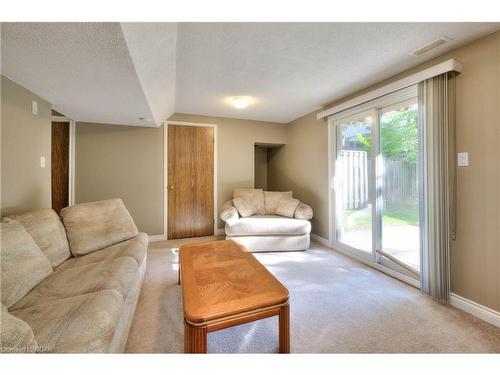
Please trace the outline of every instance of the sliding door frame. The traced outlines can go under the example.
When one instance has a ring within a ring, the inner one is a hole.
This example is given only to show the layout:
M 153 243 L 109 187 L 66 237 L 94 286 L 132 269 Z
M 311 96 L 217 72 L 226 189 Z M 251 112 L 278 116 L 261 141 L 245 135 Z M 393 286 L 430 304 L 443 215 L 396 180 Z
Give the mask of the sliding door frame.
M 337 198 L 336 189 L 338 182 L 335 178 L 335 167 L 337 156 L 337 121 L 373 111 L 372 133 L 372 158 L 374 176 L 375 180 L 380 172 L 381 165 L 379 119 L 380 110 L 385 107 L 417 97 L 417 89 L 416 84 L 396 92 L 333 115 L 328 118 L 328 173 L 329 229 L 329 239 L 330 247 L 362 262 L 374 268 L 420 289 L 420 281 L 404 273 L 397 270 L 398 266 L 391 268 L 380 262 L 377 250 L 382 250 L 382 235 L 381 206 L 380 201 L 382 197 L 380 190 L 382 188 L 380 184 L 376 184 L 371 190 L 370 200 L 372 205 L 372 231 L 378 232 L 372 238 L 372 249 L 371 254 L 365 251 L 351 247 L 338 241 L 337 231 L 338 213 L 336 202 Z

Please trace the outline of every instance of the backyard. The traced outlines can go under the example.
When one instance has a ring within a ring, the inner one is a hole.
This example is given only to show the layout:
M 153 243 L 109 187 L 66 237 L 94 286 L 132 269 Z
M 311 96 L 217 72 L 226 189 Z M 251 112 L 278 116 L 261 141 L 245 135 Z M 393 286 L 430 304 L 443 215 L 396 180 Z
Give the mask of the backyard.
M 382 210 L 382 248 L 385 252 L 401 261 L 419 272 L 420 267 L 419 236 L 419 225 L 418 204 L 418 200 L 411 200 L 399 205 L 390 204 L 386 204 Z M 367 207 L 359 210 L 343 210 L 342 223 L 343 230 L 341 234 L 341 241 L 355 248 L 370 252 L 372 251 L 372 217 L 371 204 Z

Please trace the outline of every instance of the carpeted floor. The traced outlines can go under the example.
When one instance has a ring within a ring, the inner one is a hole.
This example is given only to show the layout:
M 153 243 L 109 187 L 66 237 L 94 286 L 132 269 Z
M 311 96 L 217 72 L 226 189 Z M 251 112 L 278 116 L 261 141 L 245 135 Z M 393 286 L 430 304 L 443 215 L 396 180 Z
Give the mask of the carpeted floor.
M 296 353 L 423 353 L 500 352 L 500 329 L 453 308 L 441 306 L 422 294 L 416 289 L 334 251 L 313 242 L 310 250 L 303 252 L 277 253 L 260 253 L 255 256 L 290 290 L 291 318 L 291 350 Z M 148 255 L 148 265 L 143 286 L 126 348 L 127 352 L 142 353 L 183 353 L 183 327 L 181 287 L 177 285 L 177 249 L 181 241 L 161 241 L 151 243 Z M 278 352 L 278 326 L 277 317 L 212 333 L 208 337 L 208 353 L 259 353 Z

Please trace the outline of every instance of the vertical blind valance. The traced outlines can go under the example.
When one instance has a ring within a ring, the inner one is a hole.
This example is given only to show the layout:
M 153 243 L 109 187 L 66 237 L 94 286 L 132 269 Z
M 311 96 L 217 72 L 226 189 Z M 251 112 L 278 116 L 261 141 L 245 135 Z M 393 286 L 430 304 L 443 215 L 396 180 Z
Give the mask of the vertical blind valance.
M 422 70 L 416 73 L 407 76 L 399 80 L 395 81 L 369 92 L 351 99 L 327 109 L 317 114 L 317 119 L 326 119 L 338 113 L 387 95 L 399 90 L 409 87 L 436 76 L 449 72 L 461 72 L 462 66 L 460 62 L 454 59 L 451 59 Z

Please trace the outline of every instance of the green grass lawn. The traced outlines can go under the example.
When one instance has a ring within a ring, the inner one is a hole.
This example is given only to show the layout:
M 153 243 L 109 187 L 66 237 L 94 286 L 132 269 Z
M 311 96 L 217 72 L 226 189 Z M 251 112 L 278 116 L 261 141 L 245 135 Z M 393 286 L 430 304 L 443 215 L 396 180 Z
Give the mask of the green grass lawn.
M 384 224 L 393 226 L 408 225 L 419 226 L 418 203 L 416 200 L 401 205 L 387 204 L 384 206 L 382 218 Z M 370 229 L 372 224 L 371 207 L 360 210 L 345 210 L 343 213 L 343 222 L 347 231 L 353 231 L 366 229 Z

